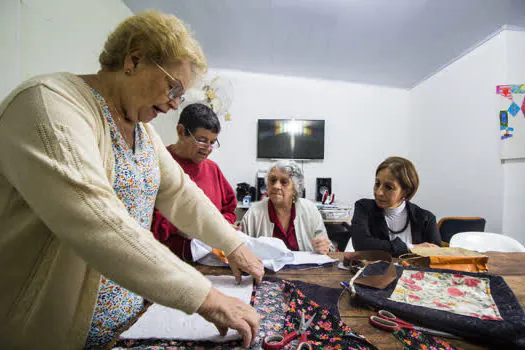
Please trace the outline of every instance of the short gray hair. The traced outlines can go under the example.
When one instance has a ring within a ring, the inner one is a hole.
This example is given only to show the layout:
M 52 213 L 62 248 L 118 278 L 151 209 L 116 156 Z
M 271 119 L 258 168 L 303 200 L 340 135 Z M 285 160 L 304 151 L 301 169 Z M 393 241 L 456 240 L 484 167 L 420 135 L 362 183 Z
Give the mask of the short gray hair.
M 265 180 L 268 189 L 268 177 L 270 173 L 273 169 L 278 169 L 288 174 L 293 184 L 294 184 L 294 188 L 296 192 L 295 198 L 301 198 L 303 193 L 304 187 L 304 174 L 301 168 L 297 162 L 290 160 L 280 160 L 273 164 L 268 171 L 268 175 Z

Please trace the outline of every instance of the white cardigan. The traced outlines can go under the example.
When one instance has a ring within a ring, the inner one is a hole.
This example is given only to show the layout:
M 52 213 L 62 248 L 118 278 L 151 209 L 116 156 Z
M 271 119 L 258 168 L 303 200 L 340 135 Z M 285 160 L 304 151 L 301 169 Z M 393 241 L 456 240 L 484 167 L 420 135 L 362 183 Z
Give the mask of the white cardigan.
M 295 231 L 298 244 L 300 251 L 315 251 L 310 240 L 316 236 L 328 235 L 321 215 L 314 203 L 306 199 L 299 198 L 295 203 L 296 215 L 294 222 Z M 268 209 L 268 198 L 258 202 L 254 202 L 244 216 L 241 223 L 243 232 L 252 237 L 273 237 L 274 225 L 270 220 Z

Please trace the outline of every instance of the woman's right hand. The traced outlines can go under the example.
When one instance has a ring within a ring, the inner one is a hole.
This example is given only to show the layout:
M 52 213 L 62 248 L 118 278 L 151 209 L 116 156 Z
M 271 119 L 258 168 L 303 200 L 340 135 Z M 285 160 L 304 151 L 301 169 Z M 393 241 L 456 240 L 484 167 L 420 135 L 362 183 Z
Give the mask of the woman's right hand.
M 321 235 L 323 236 L 314 237 L 311 241 L 313 247 L 315 252 L 319 254 L 323 254 L 325 255 L 329 253 L 331 242 L 327 235 Z
M 238 283 L 240 283 L 241 279 L 241 273 L 245 272 L 251 275 L 255 280 L 256 284 L 260 283 L 264 275 L 264 266 L 261 259 L 258 257 L 243 243 L 227 256 L 230 268 Z
M 238 299 L 225 295 L 212 287 L 204 302 L 196 312 L 208 321 L 214 324 L 222 336 L 226 335 L 228 328 L 235 329 L 242 335 L 244 348 L 253 344 L 258 333 L 260 322 L 260 318 L 254 308 Z

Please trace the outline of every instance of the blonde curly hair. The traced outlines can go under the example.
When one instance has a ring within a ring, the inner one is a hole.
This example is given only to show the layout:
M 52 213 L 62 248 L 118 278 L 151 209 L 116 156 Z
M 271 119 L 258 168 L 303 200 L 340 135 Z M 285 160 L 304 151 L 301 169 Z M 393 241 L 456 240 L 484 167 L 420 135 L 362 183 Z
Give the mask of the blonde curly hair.
M 111 71 L 116 71 L 122 68 L 126 57 L 130 52 L 139 51 L 155 62 L 160 64 L 177 62 L 187 58 L 192 64 L 194 75 L 203 75 L 207 70 L 207 64 L 206 59 L 199 44 L 194 38 L 188 27 L 176 17 L 156 11 L 147 11 L 128 18 L 119 24 L 115 30 L 108 36 L 102 52 L 98 58 L 102 68 Z

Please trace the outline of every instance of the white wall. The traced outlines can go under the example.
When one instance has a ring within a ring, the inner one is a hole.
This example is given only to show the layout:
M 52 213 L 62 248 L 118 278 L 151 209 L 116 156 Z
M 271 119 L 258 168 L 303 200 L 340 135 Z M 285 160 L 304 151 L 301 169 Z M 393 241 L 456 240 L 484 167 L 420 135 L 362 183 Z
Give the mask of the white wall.
M 525 159 L 517 159 L 515 160 L 508 160 L 503 162 L 503 181 L 504 185 L 503 212 L 503 232 L 525 244 Z M 500 84 L 522 84 L 525 80 L 525 31 L 505 31 L 506 57 L 506 74 L 504 79 Z M 525 132 L 525 130 L 518 130 L 515 132 Z
M 486 231 L 502 232 L 503 180 L 503 171 L 499 157 L 499 141 L 498 100 L 495 90 L 495 86 L 504 82 L 506 67 L 505 56 L 506 32 L 502 32 L 413 89 L 410 96 L 411 134 L 413 141 L 410 157 L 416 162 L 421 178 L 421 185 L 416 201 L 434 212 L 438 218 L 445 216 L 478 216 L 485 217 L 487 221 Z
M 23 80 L 35 75 L 60 71 L 69 71 L 75 73 L 95 73 L 99 68 L 98 57 L 107 36 L 121 20 L 133 14 L 121 0 L 95 0 L 91 1 L 77 0 L 3 0 L 0 15 L 0 31 L 2 35 L 2 53 L 0 60 L 0 71 L 2 78 L 0 82 L 0 99 Z
M 233 121 L 225 123 L 220 137 L 222 148 L 212 156 L 220 165 L 233 186 L 240 181 L 254 184 L 256 169 L 267 168 L 271 162 L 256 161 L 256 119 L 294 117 L 326 120 L 326 160 L 305 162 L 307 198 L 314 198 L 315 177 L 332 177 L 334 190 L 340 203 L 349 204 L 362 197 L 370 197 L 375 166 L 388 155 L 406 156 L 414 161 L 421 175 L 421 187 L 414 200 L 440 217 L 452 215 L 472 216 L 477 215 L 487 218 L 487 231 L 503 232 L 525 243 L 525 163 L 524 159 L 500 163 L 498 152 L 497 100 L 494 89 L 497 84 L 524 83 L 525 76 L 525 32 L 504 31 L 410 91 L 356 84 L 220 70 L 216 72 L 231 79 L 235 89 L 235 98 L 231 110 Z M 52 0 L 44 2 L 37 0 L 3 0 L 0 6 L 0 28 L 2 47 L 0 58 L 0 100 L 22 80 L 33 75 L 57 71 L 88 73 L 98 70 L 98 56 L 107 35 L 118 23 L 133 13 L 119 0 Z M 175 142 L 176 115 L 172 114 L 157 120 L 156 124 L 166 143 Z
M 20 81 L 20 42 L 19 38 L 20 34 L 20 4 L 19 0 L 2 0 L 0 7 L 0 42 L 2 45 L 0 59 L 0 77 L 3 77 L 0 81 L 0 102 Z
M 372 196 L 372 188 L 377 165 L 388 156 L 394 155 L 407 156 L 410 139 L 407 128 L 408 122 L 408 102 L 409 92 L 406 90 L 340 82 L 257 74 L 235 71 L 219 70 L 215 72 L 230 79 L 234 87 L 234 101 L 231 108 L 232 121 L 223 123 L 223 130 L 220 135 L 221 149 L 211 156 L 220 166 L 234 188 L 238 182 L 247 182 L 254 185 L 257 169 L 268 169 L 272 161 L 256 161 L 256 123 L 258 118 L 285 118 L 326 119 L 325 160 L 304 162 L 307 198 L 314 199 L 316 177 L 331 177 L 333 190 L 341 204 L 353 204 L 359 198 Z M 176 141 L 175 130 L 176 116 L 172 114 L 160 118 L 154 122 L 164 141 L 168 144 Z

